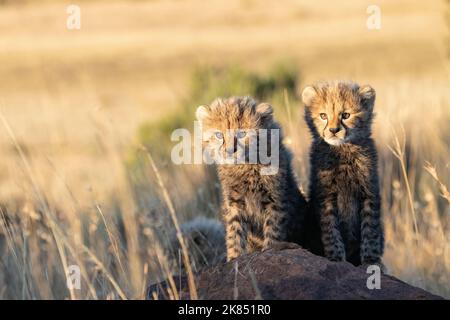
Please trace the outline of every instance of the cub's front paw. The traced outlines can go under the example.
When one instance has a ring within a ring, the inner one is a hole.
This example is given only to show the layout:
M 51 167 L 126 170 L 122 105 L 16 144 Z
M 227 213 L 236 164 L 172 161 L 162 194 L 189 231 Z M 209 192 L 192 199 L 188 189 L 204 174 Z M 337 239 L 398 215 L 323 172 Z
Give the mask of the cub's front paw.
M 226 261 L 229 262 L 234 260 L 238 258 L 239 256 L 239 254 L 228 254 L 227 257 Z
M 264 251 L 263 252 L 271 249 L 277 251 L 285 250 L 290 249 L 296 249 L 301 248 L 301 246 L 297 244 L 292 242 L 278 241 L 271 241 L 271 242 L 264 244 L 262 251 Z

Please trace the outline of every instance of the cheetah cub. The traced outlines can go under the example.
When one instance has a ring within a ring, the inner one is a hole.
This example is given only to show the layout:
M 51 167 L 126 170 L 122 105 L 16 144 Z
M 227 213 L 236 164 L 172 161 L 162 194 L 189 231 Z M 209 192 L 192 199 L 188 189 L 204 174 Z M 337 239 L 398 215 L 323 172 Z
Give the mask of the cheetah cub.
M 321 83 L 306 87 L 302 93 L 302 99 L 305 105 L 305 118 L 313 138 L 310 157 L 310 203 L 321 229 L 321 237 L 325 256 L 334 261 L 346 260 L 355 265 L 381 263 L 384 245 L 384 238 L 380 210 L 379 180 L 377 170 L 377 154 L 375 145 L 371 135 L 371 128 L 375 98 L 375 90 L 368 85 L 362 86 L 349 82 L 335 82 L 333 83 Z
M 218 175 L 221 183 L 223 200 L 223 217 L 226 229 L 227 260 L 229 261 L 247 252 L 264 250 L 274 247 L 281 249 L 290 246 L 286 241 L 299 242 L 306 203 L 305 199 L 300 192 L 291 167 L 291 157 L 289 152 L 283 145 L 279 125 L 274 121 L 272 107 L 265 103 L 259 104 L 250 97 L 233 97 L 226 99 L 216 99 L 211 105 L 197 107 L 196 116 L 202 129 L 205 148 L 217 164 Z M 268 170 L 270 165 L 259 152 L 264 149 L 278 163 L 277 170 Z M 252 159 L 252 149 L 257 151 Z M 279 133 L 272 137 L 272 132 Z

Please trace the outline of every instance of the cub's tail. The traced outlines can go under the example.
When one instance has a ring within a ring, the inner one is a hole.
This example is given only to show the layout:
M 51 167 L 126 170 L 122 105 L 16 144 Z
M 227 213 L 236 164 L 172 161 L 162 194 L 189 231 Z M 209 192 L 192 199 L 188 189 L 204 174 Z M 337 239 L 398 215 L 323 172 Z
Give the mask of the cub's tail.
M 186 242 L 186 245 L 189 253 L 192 266 L 194 270 L 198 270 L 204 267 L 213 265 L 226 260 L 225 237 L 225 230 L 223 224 L 219 220 L 203 217 L 197 217 L 192 220 L 183 223 L 180 228 Z M 175 234 L 174 234 L 170 241 L 170 256 L 173 257 L 174 264 L 179 270 L 184 268 L 182 261 L 182 252 L 180 244 Z

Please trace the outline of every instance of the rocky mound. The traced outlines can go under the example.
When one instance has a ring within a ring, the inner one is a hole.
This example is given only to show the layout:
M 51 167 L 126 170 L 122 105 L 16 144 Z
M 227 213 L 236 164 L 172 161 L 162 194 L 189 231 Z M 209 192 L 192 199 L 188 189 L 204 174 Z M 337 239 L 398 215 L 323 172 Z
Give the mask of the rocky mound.
M 356 267 L 346 262 L 332 262 L 322 257 L 316 256 L 300 248 L 278 251 L 270 250 L 263 252 L 244 255 L 232 262 L 219 265 L 204 270 L 196 275 L 196 280 L 198 296 L 202 299 L 300 299 L 438 299 L 442 298 L 407 284 L 391 276 L 380 274 L 379 289 L 377 289 L 376 276 L 376 271 L 368 272 L 366 267 Z M 155 296 L 159 299 L 169 299 L 167 282 L 151 285 L 148 290 L 148 295 L 150 299 Z M 186 276 L 174 278 L 181 299 L 189 299 L 189 293 Z M 372 289 L 368 288 L 367 281 Z

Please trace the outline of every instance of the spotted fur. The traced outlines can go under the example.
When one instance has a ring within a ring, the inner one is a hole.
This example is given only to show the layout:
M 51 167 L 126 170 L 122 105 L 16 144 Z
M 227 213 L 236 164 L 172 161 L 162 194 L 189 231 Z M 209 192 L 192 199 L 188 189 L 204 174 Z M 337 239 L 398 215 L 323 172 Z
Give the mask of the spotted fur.
M 261 169 L 266 165 L 259 162 L 252 164 L 218 164 L 218 173 L 221 184 L 223 196 L 223 216 L 226 228 L 227 259 L 230 260 L 248 252 L 258 251 L 270 248 L 286 241 L 300 242 L 302 232 L 301 228 L 305 214 L 306 202 L 304 197 L 299 190 L 291 166 L 291 155 L 282 143 L 282 137 L 280 132 L 279 139 L 279 168 L 277 174 L 265 175 L 261 174 Z M 218 99 L 208 106 L 202 106 L 197 109 L 197 118 L 200 122 L 204 132 L 208 130 L 223 132 L 225 136 L 219 142 L 219 151 L 236 156 L 236 144 L 249 144 L 246 138 L 240 139 L 233 135 L 229 136 L 224 133 L 228 130 L 244 130 L 280 129 L 279 125 L 274 121 L 272 107 L 266 103 L 259 104 L 253 99 L 246 97 L 234 97 L 227 99 Z M 206 146 L 217 142 L 213 138 L 205 141 Z
M 381 263 L 384 245 L 384 239 L 380 208 L 380 197 L 376 147 L 371 136 L 375 91 L 369 86 L 362 86 L 349 82 L 336 82 L 332 83 L 321 83 L 304 88 L 302 98 L 305 105 L 305 118 L 313 138 L 310 157 L 311 168 L 310 179 L 310 202 L 321 229 L 321 237 L 325 256 L 334 261 L 346 260 L 356 265 L 376 263 Z
M 205 267 L 217 264 L 225 260 L 225 231 L 223 225 L 219 220 L 199 216 L 181 225 L 181 232 L 185 238 L 193 269 L 198 271 Z M 175 231 L 170 237 L 167 249 L 167 254 L 171 259 L 171 263 L 174 267 L 174 273 L 185 269 L 181 259 L 182 249 Z

